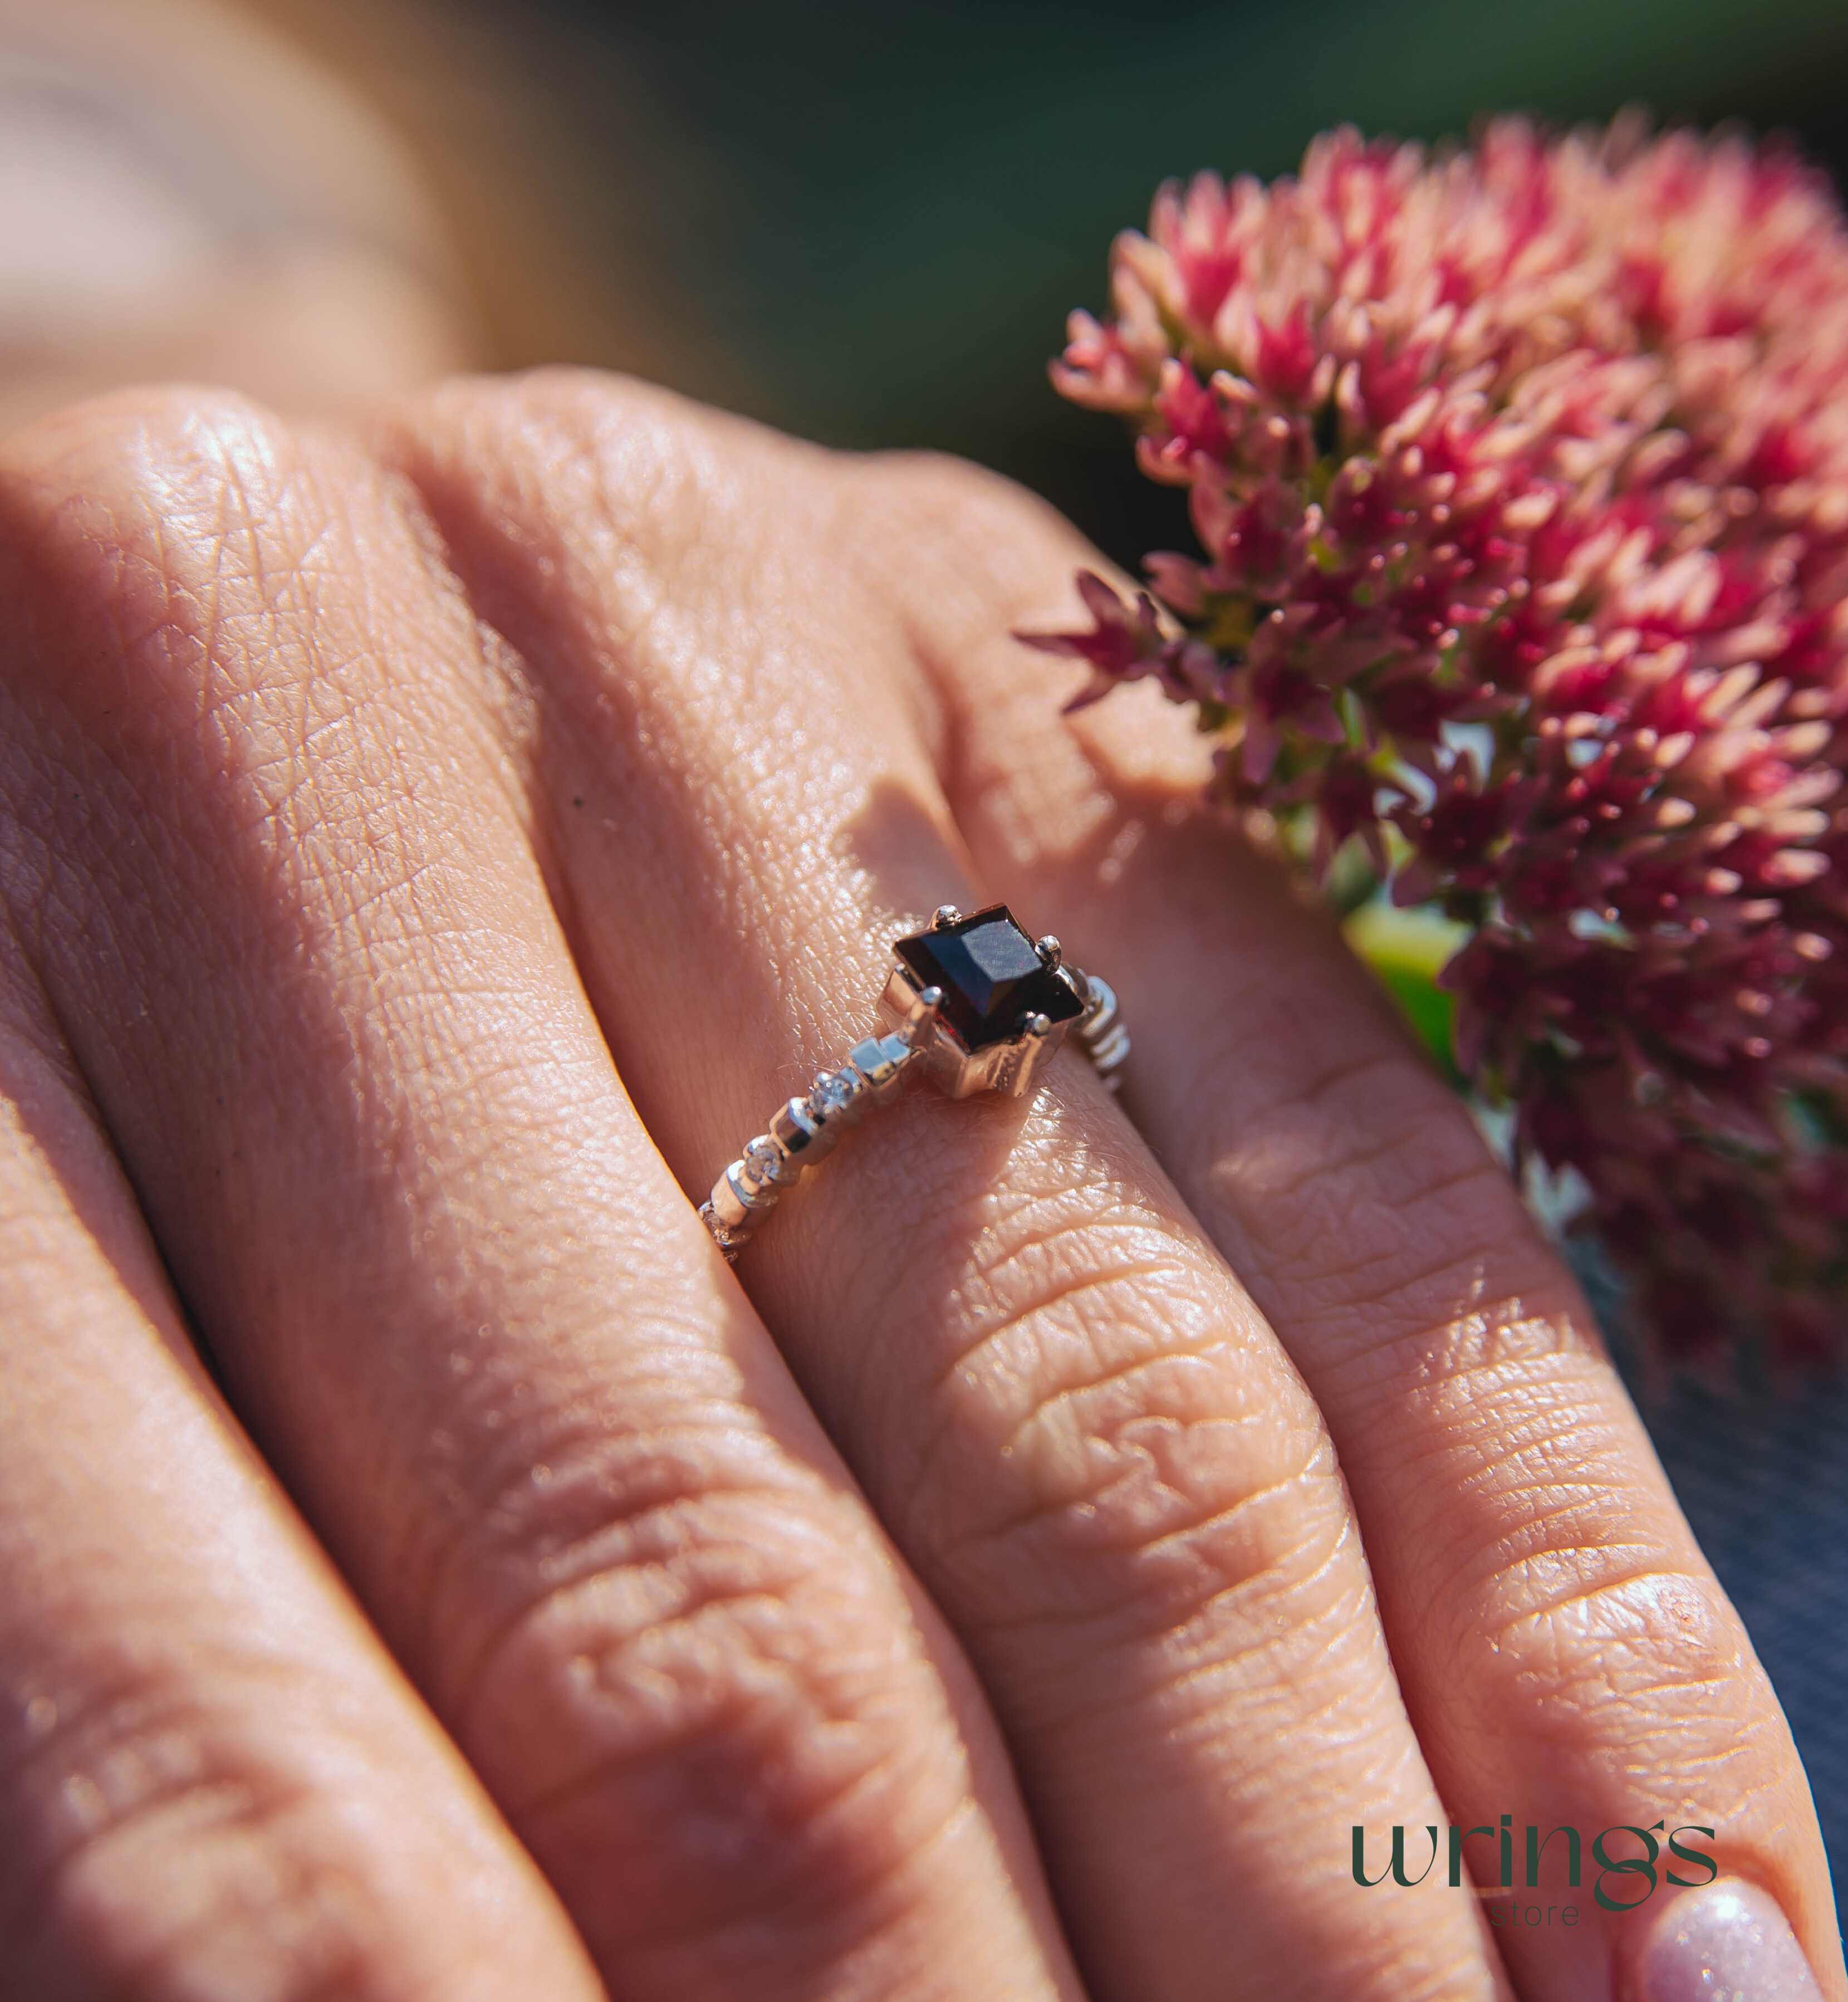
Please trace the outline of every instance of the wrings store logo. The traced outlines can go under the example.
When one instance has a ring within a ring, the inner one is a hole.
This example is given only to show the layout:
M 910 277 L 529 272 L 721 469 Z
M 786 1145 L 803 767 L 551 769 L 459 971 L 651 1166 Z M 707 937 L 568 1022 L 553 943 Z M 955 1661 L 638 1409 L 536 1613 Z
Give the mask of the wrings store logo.
M 1512 1815 L 1504 1813 L 1498 1827 L 1449 1828 L 1445 1842 L 1438 1827 L 1428 1825 L 1409 1833 L 1403 1824 L 1391 1826 L 1389 1857 L 1375 1875 L 1368 1874 L 1368 1832 L 1358 1824 L 1352 1828 L 1352 1874 L 1356 1884 L 1369 1887 L 1389 1881 L 1407 1889 L 1425 1882 L 1447 1850 L 1447 1882 L 1460 1888 L 1466 1866 L 1483 1894 L 1539 1888 L 1542 1869 L 1555 1842 L 1564 1843 L 1550 1860 L 1563 1857 L 1567 1884 L 1574 1890 L 1583 1887 L 1588 1854 L 1598 1873 L 1591 1890 L 1597 1905 L 1613 1913 L 1633 1910 L 1648 1900 L 1663 1882 L 1679 1888 L 1695 1888 L 1714 1882 L 1719 1871 L 1712 1854 L 1687 1838 L 1714 1839 L 1714 1828 L 1690 1825 L 1666 1832 L 1662 1819 L 1647 1826 L 1621 1824 L 1597 1832 L 1587 1841 L 1581 1830 L 1567 1824 L 1543 1832 L 1532 1823 L 1517 1832 Z M 1484 1872 L 1480 1846 L 1466 1857 L 1466 1844 L 1485 1840 L 1494 1845 L 1495 1875 Z M 1519 1847 L 1525 1874 L 1516 1879 L 1516 1848 Z M 1421 1858 L 1424 1865 L 1413 1875 L 1410 1865 Z

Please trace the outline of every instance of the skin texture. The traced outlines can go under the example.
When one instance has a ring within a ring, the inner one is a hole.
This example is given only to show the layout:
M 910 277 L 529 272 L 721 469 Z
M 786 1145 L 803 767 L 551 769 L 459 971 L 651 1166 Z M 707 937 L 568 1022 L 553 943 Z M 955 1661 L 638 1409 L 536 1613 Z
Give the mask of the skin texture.
M 1065 616 L 1077 539 L 1024 496 L 943 462 L 842 459 L 608 378 L 450 384 L 336 434 L 204 392 L 134 392 L 47 419 L 0 446 L 0 1827 L 2 1997 L 620 1997 L 1625 1998 L 1653 1913 L 1611 1918 L 1582 1890 L 1577 1930 L 1495 1932 L 1467 1885 L 1356 1886 L 1349 1834 L 1438 1825 L 1711 1826 L 1721 1868 L 1764 1885 L 1795 1927 L 1830 2002 L 1846 1999 L 1815 1817 L 1776 1701 L 1675 1505 L 1572 1287 L 1473 1134 L 1314 912 L 1196 807 L 1199 755 L 1181 717 L 1135 697 L 1069 721 L 1065 679 L 1022 657 L 1008 631 Z M 779 1100 L 864 1033 L 894 933 L 996 896 L 1116 982 L 1138 1040 L 1122 1104 L 1068 1058 L 1028 1101 L 954 1104 L 915 1090 L 788 1198 L 728 1273 L 689 1203 Z

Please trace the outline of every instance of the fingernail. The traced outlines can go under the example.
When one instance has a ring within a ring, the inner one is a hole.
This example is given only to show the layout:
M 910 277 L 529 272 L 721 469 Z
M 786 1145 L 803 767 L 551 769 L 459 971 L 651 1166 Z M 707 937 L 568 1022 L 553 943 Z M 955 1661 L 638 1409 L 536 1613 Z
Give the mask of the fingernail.
M 1638 2002 L 1822 2002 L 1822 1992 L 1782 1910 L 1766 1892 L 1740 1879 L 1723 1879 L 1696 1891 L 1676 1893 L 1662 1909 L 1641 1950 L 1638 1964 Z

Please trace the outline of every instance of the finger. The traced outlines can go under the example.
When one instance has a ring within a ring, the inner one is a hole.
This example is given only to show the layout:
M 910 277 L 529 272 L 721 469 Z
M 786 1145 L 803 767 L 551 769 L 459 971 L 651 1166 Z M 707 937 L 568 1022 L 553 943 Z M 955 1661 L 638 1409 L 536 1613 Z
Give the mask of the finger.
M 779 1209 L 741 1266 L 751 1293 L 887 1523 L 966 1642 L 1003 1721 L 1086 1976 L 1105 1996 L 1487 1996 L 1497 1983 L 1470 1902 L 1428 1889 L 1360 1909 L 1346 1880 L 1349 1813 L 1427 1822 L 1440 1812 L 1393 1685 L 1359 1550 L 1315 1412 L 1267 1331 L 1097 1083 L 1068 1065 L 1030 1105 L 909 1099 Z M 877 565 L 906 558 L 903 543 L 840 562 L 847 490 L 823 457 L 661 399 L 567 378 L 445 396 L 398 443 L 482 612 L 538 673 L 539 742 L 581 960 L 636 1104 L 685 1183 L 703 1188 L 776 1102 L 866 1033 L 890 938 L 943 899 L 979 899 L 930 772 L 928 714 L 898 677 Z
M 16 812 L 44 846 L 48 891 L 73 919 L 47 931 L 47 981 L 232 1397 L 381 1627 L 567 1903 L 612 1988 L 626 1998 L 1075 1994 L 999 1747 L 954 1647 L 909 1585 L 621 1094 L 528 841 L 516 730 L 477 630 L 394 488 L 349 446 L 300 440 L 235 402 L 174 396 L 85 413 L 15 445 L 4 490 L 23 637 L 15 671 Z
M 50 1020 L 0 927 L 0 1998 L 33 2002 L 93 1997 L 302 2002 L 337 1993 L 353 2002 L 404 2002 L 433 1994 L 489 2002 L 529 1993 L 590 2002 L 601 1992 L 552 1895 L 388 1658 L 253 1456 L 192 1357 L 155 1254 Z M 23 858 L 3 842 L 10 877 Z
M 1006 893 L 1056 898 L 1083 950 L 1109 957 L 1139 1032 L 1127 1095 L 1136 1119 L 1291 1351 L 1327 1419 L 1359 1515 L 1400 1679 L 1440 1788 L 1461 1828 L 1486 1827 L 1468 1846 L 1498 1917 L 1528 1885 L 1525 1829 L 1658 1828 L 1658 1887 L 1705 1870 L 1677 1864 L 1666 1840 L 1678 1827 L 1711 1826 L 1686 1840 L 1773 1890 L 1829 1981 L 1841 1983 L 1825 1862 L 1803 1775 L 1775 1697 L 1684 1521 L 1576 1289 L 1456 1097 L 1420 1058 L 1323 917 L 1194 806 L 1205 772 L 1186 718 L 1156 701 L 1113 702 L 1088 718 L 1060 715 L 1069 685 L 1022 660 L 1009 633 L 1058 623 L 1083 546 L 1069 528 L 999 487 L 926 469 L 915 504 L 939 528 L 910 533 L 933 556 L 906 580 L 913 625 L 957 746 L 951 798 L 975 855 Z M 1537 2002 L 1613 1993 L 1644 1929 L 1598 1903 L 1599 1889 L 1628 1905 L 1651 1879 L 1603 1875 L 1588 1856 L 1578 1897 L 1582 1927 L 1505 1928 L 1498 1936 L 1523 1993 Z M 1539 1905 L 1560 1904 L 1567 1843 L 1546 1851 Z M 1510 1816 L 1518 1847 L 1512 1888 L 1501 1885 L 1500 1829 Z M 1614 1857 L 1644 1857 L 1643 1837 L 1608 1844 Z

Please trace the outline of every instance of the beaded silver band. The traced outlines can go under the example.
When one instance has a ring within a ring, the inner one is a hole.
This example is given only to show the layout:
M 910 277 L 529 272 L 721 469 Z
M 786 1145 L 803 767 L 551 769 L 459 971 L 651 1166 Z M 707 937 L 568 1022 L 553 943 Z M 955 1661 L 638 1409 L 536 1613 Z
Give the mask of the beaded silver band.
M 729 1261 L 788 1187 L 828 1155 L 870 1107 L 891 1100 L 912 1070 L 929 1075 L 954 1098 L 988 1090 L 1020 1096 L 1071 1030 L 1105 1083 L 1113 1090 L 1131 1047 L 1113 990 L 1106 982 L 1065 964 L 1058 941 L 1049 935 L 1032 940 L 1001 905 L 966 917 L 948 905 L 938 909 L 928 931 L 895 940 L 894 964 L 879 1006 L 891 1027 L 853 1045 L 840 1067 L 818 1074 L 805 1096 L 790 1099 L 719 1177 L 699 1214 Z

